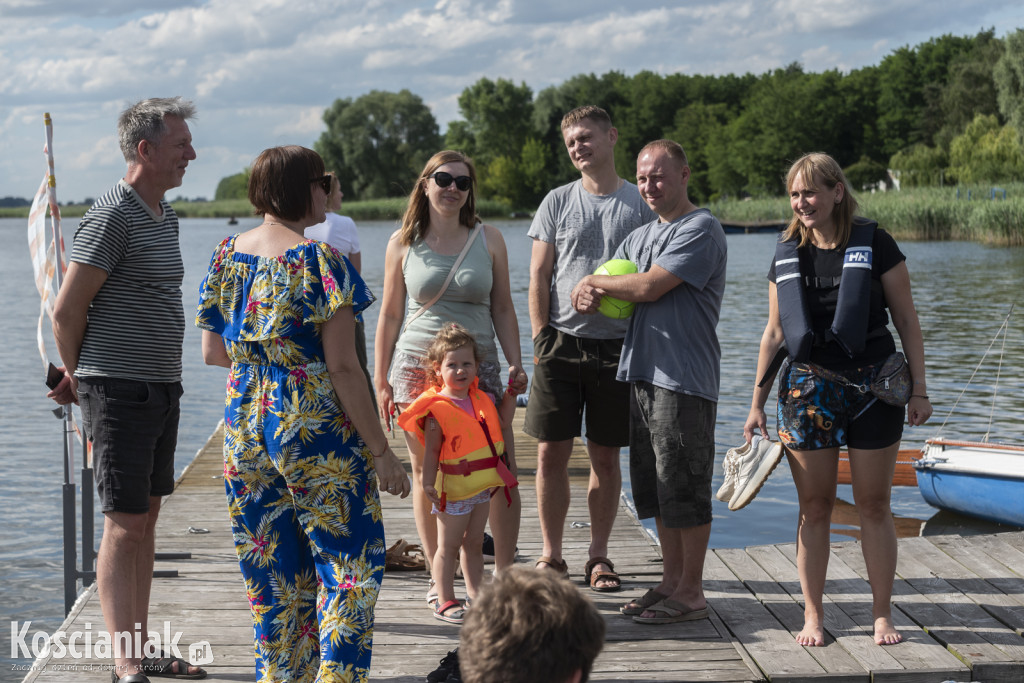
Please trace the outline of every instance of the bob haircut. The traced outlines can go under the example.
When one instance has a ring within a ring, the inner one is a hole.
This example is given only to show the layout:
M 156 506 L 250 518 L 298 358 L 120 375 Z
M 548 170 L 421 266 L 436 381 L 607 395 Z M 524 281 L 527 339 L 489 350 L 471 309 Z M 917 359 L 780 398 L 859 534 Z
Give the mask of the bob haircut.
M 565 114 L 561 121 L 560 128 L 563 132 L 568 128 L 579 124 L 588 119 L 598 125 L 602 130 L 606 131 L 612 128 L 612 122 L 609 115 L 606 110 L 594 105 L 585 105 L 572 110 Z
M 824 153 L 817 152 L 804 155 L 793 163 L 786 176 L 787 195 L 791 190 L 796 179 L 799 175 L 807 185 L 818 191 L 825 189 L 831 190 L 841 183 L 845 188 L 841 201 L 834 207 L 832 216 L 836 229 L 836 241 L 839 249 L 845 249 L 850 236 L 854 216 L 858 208 L 858 203 L 841 168 L 834 158 Z M 783 241 L 789 240 L 799 235 L 800 239 L 798 246 L 804 246 L 810 242 L 809 231 L 795 212 L 782 236 Z
M 248 182 L 248 198 L 254 209 L 254 215 L 270 215 L 289 221 L 298 221 L 310 215 L 313 209 L 312 194 L 312 181 L 325 176 L 325 168 L 321 157 L 313 150 L 294 145 L 266 149 L 254 161 Z
M 427 350 L 425 361 L 428 379 L 436 386 L 440 387 L 443 383 L 435 368 L 442 363 L 447 353 L 461 348 L 468 345 L 472 350 L 475 362 L 479 365 L 481 359 L 479 349 L 474 337 L 468 330 L 456 323 L 448 323 L 435 336 Z
M 444 150 L 433 155 L 427 162 L 419 178 L 410 195 L 406 211 L 403 217 L 399 233 L 399 241 L 404 246 L 408 246 L 425 235 L 429 222 L 429 202 L 425 191 L 426 183 L 430 182 L 430 176 L 440 167 L 449 163 L 462 163 L 466 165 L 471 182 L 466 202 L 460 211 L 459 223 L 471 228 L 480 221 L 475 210 L 475 190 L 477 178 L 474 165 L 471 158 L 461 152 L 452 150 Z

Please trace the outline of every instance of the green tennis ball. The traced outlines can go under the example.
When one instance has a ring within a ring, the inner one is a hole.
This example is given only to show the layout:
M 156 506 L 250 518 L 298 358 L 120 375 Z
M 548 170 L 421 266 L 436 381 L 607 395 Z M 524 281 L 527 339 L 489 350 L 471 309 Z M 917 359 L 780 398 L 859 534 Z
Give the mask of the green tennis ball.
M 635 303 L 604 295 L 598 307 L 598 311 L 609 318 L 618 319 L 628 318 L 634 312 Z M 609 275 L 613 276 L 627 274 L 637 273 L 637 266 L 629 260 L 621 259 L 612 259 L 601 265 L 594 271 L 594 275 Z

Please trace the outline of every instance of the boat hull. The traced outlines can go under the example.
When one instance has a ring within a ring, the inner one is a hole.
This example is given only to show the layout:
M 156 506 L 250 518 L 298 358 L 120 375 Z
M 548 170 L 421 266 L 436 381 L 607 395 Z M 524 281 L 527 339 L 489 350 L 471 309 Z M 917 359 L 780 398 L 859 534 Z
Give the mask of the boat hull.
M 941 438 L 927 441 L 924 451 L 925 456 L 914 464 L 920 491 L 926 502 L 935 507 L 1004 524 L 1024 527 L 1024 447 L 996 444 L 950 441 Z

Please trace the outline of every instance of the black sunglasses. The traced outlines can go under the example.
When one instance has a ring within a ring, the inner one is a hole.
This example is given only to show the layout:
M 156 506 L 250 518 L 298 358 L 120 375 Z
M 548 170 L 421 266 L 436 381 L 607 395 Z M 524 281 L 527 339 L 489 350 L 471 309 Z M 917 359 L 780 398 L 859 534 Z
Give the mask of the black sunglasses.
M 310 180 L 311 183 L 319 183 L 325 193 L 329 195 L 331 193 L 332 181 L 332 174 L 327 174 L 321 177 L 315 178 Z
M 472 184 L 472 179 L 468 176 L 453 176 L 446 172 L 436 172 L 428 176 L 434 179 L 438 187 L 445 188 L 449 186 L 454 181 L 457 189 L 461 191 L 465 191 L 469 190 Z

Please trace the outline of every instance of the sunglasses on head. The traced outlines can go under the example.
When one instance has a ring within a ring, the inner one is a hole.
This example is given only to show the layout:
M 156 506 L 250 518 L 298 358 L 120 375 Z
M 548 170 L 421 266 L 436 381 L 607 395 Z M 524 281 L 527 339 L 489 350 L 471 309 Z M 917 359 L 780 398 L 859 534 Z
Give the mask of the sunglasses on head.
M 321 187 L 327 195 L 331 193 L 332 179 L 332 174 L 326 174 L 326 175 L 316 178 L 310 180 L 311 183 L 319 183 Z
M 445 188 L 449 186 L 454 181 L 457 189 L 461 191 L 466 191 L 470 189 L 473 180 L 468 176 L 453 176 L 446 172 L 436 172 L 428 176 L 434 179 L 438 187 Z

